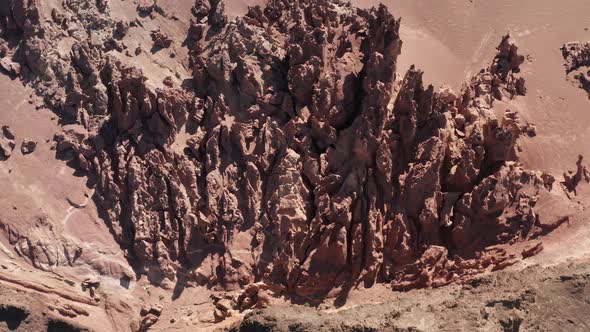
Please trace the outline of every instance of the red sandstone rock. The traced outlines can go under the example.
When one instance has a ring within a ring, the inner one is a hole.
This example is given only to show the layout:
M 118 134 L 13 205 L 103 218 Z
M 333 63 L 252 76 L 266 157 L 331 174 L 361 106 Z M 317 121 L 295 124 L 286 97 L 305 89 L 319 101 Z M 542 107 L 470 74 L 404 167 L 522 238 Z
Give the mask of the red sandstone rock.
M 590 68 L 590 43 L 570 42 L 564 45 L 561 49 L 563 57 L 565 61 L 566 73 L 579 83 L 580 87 L 590 94 L 590 78 L 588 72 Z
M 590 66 L 590 43 L 570 42 L 562 46 L 561 50 L 564 58 L 566 62 L 565 64 L 566 70 L 568 73 L 573 71 L 581 67 Z
M 576 164 L 577 168 L 575 172 L 573 171 L 564 172 L 564 180 L 562 184 L 567 191 L 571 193 L 577 194 L 576 188 L 581 181 L 584 180 L 587 182 L 590 182 L 590 173 L 587 169 L 582 163 L 584 157 L 580 155 Z
M 172 43 L 172 39 L 165 33 L 158 29 L 159 30 L 153 30 L 151 33 L 152 40 L 154 41 L 153 48 L 156 49 L 168 48 L 170 47 Z
M 0 136 L 0 152 L 2 153 L 2 157 L 5 158 L 9 158 L 11 155 L 15 147 L 15 136 L 11 129 L 7 126 L 2 126 Z
M 21 146 L 21 152 L 23 155 L 32 153 L 33 152 L 34 152 L 37 146 L 37 142 L 36 142 L 32 140 L 24 138 L 22 143 Z
M 152 0 L 139 0 L 137 6 L 137 10 L 140 14 L 144 15 L 148 15 L 152 13 L 156 5 L 156 1 Z
M 21 67 L 19 63 L 14 62 L 9 59 L 5 57 L 5 58 L 0 59 L 0 67 L 8 73 L 8 74 L 13 75 L 19 75 L 21 71 Z
M 499 120 L 491 109 L 494 101 L 525 94 L 525 81 L 517 74 L 524 59 L 509 36 L 504 37 L 490 66 L 474 76 L 459 93 L 423 85 L 422 71 L 414 67 L 398 76 L 395 65 L 402 45 L 399 35 L 400 22 L 383 6 L 361 10 L 343 2 L 271 0 L 264 8 L 253 7 L 246 16 L 228 23 L 221 0 L 198 0 L 193 8 L 194 20 L 187 37 L 194 91 L 169 85 L 164 89 L 153 89 L 140 68 L 130 67 L 103 51 L 103 44 L 76 38 L 69 58 L 60 58 L 43 51 L 60 32 L 55 26 L 39 32 L 34 3 L 21 4 L 11 16 L 23 33 L 21 66 L 31 75 L 45 79 L 34 87 L 57 113 L 75 124 L 66 126 L 56 137 L 58 153 L 70 154 L 79 168 L 97 177 L 95 198 L 112 232 L 139 273 L 157 277 L 163 287 L 185 275 L 193 282 L 238 289 L 259 280 L 296 298 L 313 302 L 323 299 L 334 289 L 349 289 L 359 283 L 389 282 L 396 289 L 435 287 L 462 280 L 482 271 L 502 269 L 515 261 L 504 251 L 485 248 L 528 238 L 540 228 L 534 206 L 539 193 L 552 189 L 547 178 L 521 167 L 516 150 L 518 137 L 533 130 L 509 110 Z M 70 10 L 100 13 L 81 22 L 85 28 L 100 26 L 112 36 L 123 31 L 106 13 L 93 5 Z M 240 310 L 268 304 L 267 294 L 248 286 L 238 302 Z M 21 255 L 42 251 L 46 245 L 17 236 Z M 173 40 L 159 29 L 152 32 L 155 48 L 169 48 Z M 43 269 L 57 264 L 62 256 L 41 259 L 33 253 L 29 259 Z M 221 300 L 216 302 L 216 320 L 227 318 L 233 305 Z M 140 328 L 146 329 L 157 321 L 158 313 L 145 313 Z M 153 4 L 139 3 L 140 13 L 153 14 Z
M 533 245 L 529 245 L 522 250 L 522 257 L 524 258 L 528 258 L 538 254 L 539 253 L 543 250 L 543 246 L 541 242 L 538 243 Z

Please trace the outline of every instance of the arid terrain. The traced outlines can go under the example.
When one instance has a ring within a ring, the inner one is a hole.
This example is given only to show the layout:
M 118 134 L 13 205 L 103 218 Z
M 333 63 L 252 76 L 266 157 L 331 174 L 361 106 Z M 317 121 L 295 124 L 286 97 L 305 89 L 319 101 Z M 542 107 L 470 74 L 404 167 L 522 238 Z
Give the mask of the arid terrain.
M 583 1 L 382 0 L 211 0 L 0 0 L 0 331 L 588 331 L 590 327 L 590 221 L 590 171 L 586 169 L 590 139 L 590 4 Z

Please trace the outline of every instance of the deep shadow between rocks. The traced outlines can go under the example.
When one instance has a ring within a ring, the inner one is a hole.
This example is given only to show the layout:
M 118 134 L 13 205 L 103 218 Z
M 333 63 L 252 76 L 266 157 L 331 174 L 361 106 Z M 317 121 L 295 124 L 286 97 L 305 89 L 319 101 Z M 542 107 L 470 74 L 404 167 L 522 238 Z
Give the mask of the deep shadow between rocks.
M 78 332 L 89 331 L 86 329 L 82 329 L 66 322 L 58 320 L 49 320 L 48 324 L 47 325 L 47 332 Z
M 5 323 L 9 330 L 14 330 L 18 329 L 22 322 L 28 317 L 30 313 L 26 310 L 24 308 L 20 308 L 15 306 L 7 305 L 0 305 L 0 321 Z

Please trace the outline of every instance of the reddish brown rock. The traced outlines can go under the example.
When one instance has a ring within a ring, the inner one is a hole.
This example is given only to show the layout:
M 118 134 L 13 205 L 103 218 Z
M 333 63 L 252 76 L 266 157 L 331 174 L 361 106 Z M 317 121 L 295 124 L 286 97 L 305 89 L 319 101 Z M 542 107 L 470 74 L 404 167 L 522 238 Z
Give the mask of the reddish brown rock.
M 37 142 L 34 141 L 29 139 L 25 138 L 22 143 L 21 146 L 21 153 L 24 155 L 34 152 L 37 146 Z
M 5 158 L 9 158 L 12 154 L 13 149 L 14 151 L 15 145 L 15 136 L 9 126 L 2 126 L 0 136 L 0 152 L 2 153 L 2 157 Z
M 222 0 L 198 0 L 193 8 L 193 23 L 186 36 L 193 89 L 173 86 L 167 78 L 163 89 L 156 89 L 140 69 L 122 63 L 90 38 L 75 39 L 70 57 L 60 58 L 46 55 L 59 30 L 40 31 L 30 28 L 37 25 L 34 3 L 14 17 L 23 33 L 21 65 L 40 82 L 35 87 L 53 109 L 70 123 L 56 137 L 58 151 L 97 179 L 95 198 L 113 235 L 139 272 L 165 288 L 176 282 L 216 285 L 228 289 L 246 289 L 235 305 L 225 299 L 216 302 L 215 318 L 222 321 L 235 308 L 242 310 L 268 304 L 268 293 L 251 285 L 258 280 L 292 298 L 316 303 L 339 290 L 342 295 L 360 283 L 388 282 L 397 290 L 446 285 L 484 271 L 501 269 L 515 262 L 512 256 L 491 246 L 519 241 L 544 232 L 534 207 L 540 193 L 551 190 L 551 179 L 523 168 L 518 162 L 518 138 L 535 131 L 514 113 L 508 109 L 500 120 L 491 109 L 495 100 L 514 98 L 527 92 L 519 71 L 524 59 L 509 35 L 503 38 L 490 65 L 471 78 L 459 93 L 424 85 L 422 71 L 412 66 L 406 73 L 396 74 L 397 56 L 401 53 L 400 22 L 383 6 L 362 10 L 343 2 L 270 0 L 266 7 L 252 7 L 246 16 L 227 21 Z M 124 31 L 98 5 L 92 4 L 71 10 L 71 14 L 96 13 L 79 20 L 86 30 L 98 25 L 111 37 Z M 172 38 L 161 30 L 153 30 L 154 49 L 171 47 Z M 148 311 L 143 315 L 142 330 L 154 324 L 160 315 Z M 153 15 L 153 3 L 140 2 L 138 11 Z M 20 241 L 21 253 L 42 250 Z M 55 265 L 54 259 L 36 264 L 42 267 Z
M 585 67 L 590 66 L 590 43 L 570 42 L 563 45 L 561 49 L 565 62 L 566 72 L 569 73 L 581 67 Z
M 137 11 L 142 15 L 149 15 L 153 12 L 156 5 L 156 1 L 152 0 L 139 0 L 137 3 Z
M 20 74 L 21 70 L 21 66 L 19 63 L 11 61 L 11 60 L 5 57 L 5 58 L 0 59 L 0 66 L 4 71 L 10 75 L 16 76 Z
M 583 43 L 577 42 L 568 42 L 561 49 L 563 57 L 565 61 L 566 73 L 575 82 L 579 83 L 579 87 L 585 90 L 590 95 L 590 77 L 588 73 L 590 66 L 590 42 Z
M 563 173 L 564 180 L 562 184 L 567 191 L 567 192 L 577 194 L 576 188 L 582 180 L 587 181 L 585 182 L 590 182 L 590 173 L 587 169 L 585 165 L 582 164 L 583 160 L 583 156 L 580 155 L 576 163 L 576 167 L 577 167 L 575 171 L 568 171 Z
M 521 254 L 522 254 L 523 259 L 531 257 L 538 254 L 539 253 L 543 250 L 543 246 L 541 242 L 539 242 L 539 243 L 531 245 L 529 245 L 523 249 Z
M 153 45 L 153 49 L 157 50 L 161 49 L 168 48 L 172 45 L 172 38 L 167 34 L 159 29 L 158 29 L 151 31 L 151 37 L 154 43 Z

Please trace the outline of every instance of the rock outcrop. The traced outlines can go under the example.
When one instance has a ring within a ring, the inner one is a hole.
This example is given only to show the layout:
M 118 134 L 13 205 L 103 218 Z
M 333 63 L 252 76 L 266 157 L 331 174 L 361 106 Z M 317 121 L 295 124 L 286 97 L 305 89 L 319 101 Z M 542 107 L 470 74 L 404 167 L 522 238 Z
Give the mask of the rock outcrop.
M 540 192 L 551 190 L 550 180 L 542 174 L 526 170 L 518 163 L 517 140 L 523 134 L 532 135 L 534 128 L 520 122 L 516 113 L 508 110 L 501 120 L 491 111 L 495 101 L 526 94 L 524 78 L 517 76 L 524 59 L 508 36 L 503 39 L 490 66 L 473 77 L 459 93 L 424 85 L 421 71 L 414 67 L 398 77 L 395 64 L 401 51 L 400 24 L 383 5 L 366 11 L 337 0 L 271 0 L 265 7 L 253 6 L 245 16 L 228 21 L 221 0 L 197 0 L 185 43 L 191 50 L 192 88 L 153 87 L 141 69 L 126 65 L 112 56 L 123 29 L 98 2 L 65 1 L 68 20 L 78 28 L 62 30 L 63 25 L 41 25 L 34 1 L 14 1 L 1 17 L 22 39 L 8 55 L 21 66 L 20 74 L 67 124 L 57 139 L 57 153 L 70 156 L 76 167 L 97 178 L 95 196 L 113 233 L 137 271 L 163 287 L 172 287 L 175 283 L 216 285 L 232 290 L 262 281 L 273 291 L 310 303 L 338 293 L 343 297 L 352 286 L 386 282 L 399 290 L 448 284 L 486 270 L 499 270 L 513 263 L 514 257 L 490 246 L 526 239 L 540 225 L 534 206 Z M 74 40 L 69 57 L 61 57 L 51 50 L 56 38 L 66 34 Z M 237 305 L 248 309 L 266 301 L 249 287 Z M 173 39 L 157 30 L 152 33 L 155 48 L 168 48 Z M 146 311 L 141 328 L 152 326 L 159 315 Z M 153 15 L 154 6 L 143 2 L 137 7 L 140 14 Z
M 13 151 L 15 147 L 15 135 L 9 126 L 2 126 L 0 134 L 0 158 L 7 159 L 11 156 Z
M 579 84 L 579 87 L 585 90 L 590 95 L 590 76 L 589 72 L 590 66 L 590 42 L 583 43 L 577 42 L 568 42 L 561 49 L 564 60 L 565 60 L 566 74 Z
M 565 62 L 566 72 L 569 73 L 581 67 L 590 66 L 590 43 L 570 42 L 563 45 L 561 49 Z
M 34 152 L 37 146 L 37 142 L 34 141 L 30 139 L 25 138 L 21 144 L 21 153 L 24 155 L 29 154 Z

